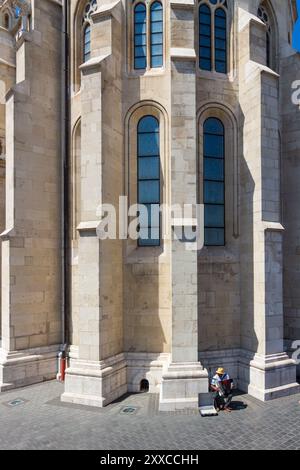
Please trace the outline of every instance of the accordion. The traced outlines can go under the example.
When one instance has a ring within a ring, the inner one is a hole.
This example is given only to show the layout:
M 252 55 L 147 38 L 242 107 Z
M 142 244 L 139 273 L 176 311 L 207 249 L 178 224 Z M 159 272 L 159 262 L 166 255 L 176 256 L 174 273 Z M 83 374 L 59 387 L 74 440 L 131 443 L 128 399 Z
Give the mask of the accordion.
M 219 388 L 222 392 L 224 395 L 228 395 L 231 392 L 233 380 L 231 379 L 226 379 L 228 380 L 224 380 L 218 383 L 219 387 Z

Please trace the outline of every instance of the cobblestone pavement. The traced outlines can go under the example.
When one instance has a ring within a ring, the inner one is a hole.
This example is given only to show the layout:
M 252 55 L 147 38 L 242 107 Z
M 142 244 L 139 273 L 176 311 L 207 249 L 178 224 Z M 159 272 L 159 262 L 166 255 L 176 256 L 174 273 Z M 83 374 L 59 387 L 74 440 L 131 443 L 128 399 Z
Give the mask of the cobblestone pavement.
M 172 413 L 158 413 L 158 395 L 150 394 L 141 394 L 131 395 L 102 409 L 93 408 L 61 403 L 59 397 L 63 389 L 61 384 L 54 381 L 0 394 L 0 449 L 123 449 L 160 450 L 221 449 L 300 449 L 300 412 L 299 395 L 281 399 L 266 403 L 262 403 L 247 395 L 239 395 L 234 398 L 234 411 L 230 414 L 222 413 L 217 417 L 203 418 L 194 410 Z M 131 414 L 121 413 L 124 406 L 134 407 Z M 23 399 L 21 403 L 12 406 L 7 403 L 17 399 Z

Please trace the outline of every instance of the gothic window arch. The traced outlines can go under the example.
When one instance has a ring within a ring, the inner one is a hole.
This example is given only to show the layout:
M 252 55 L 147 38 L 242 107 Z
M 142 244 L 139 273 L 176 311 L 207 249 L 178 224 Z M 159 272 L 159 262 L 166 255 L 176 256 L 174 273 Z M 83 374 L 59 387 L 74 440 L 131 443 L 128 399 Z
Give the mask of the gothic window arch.
M 97 0 L 89 0 L 86 4 L 83 12 L 82 23 L 82 42 L 81 46 L 82 50 L 82 56 L 83 62 L 89 60 L 91 52 L 91 15 L 96 11 L 97 7 Z
M 159 120 L 154 115 L 146 115 L 139 120 L 137 128 L 137 202 L 141 208 L 139 219 L 139 233 L 138 246 L 160 246 L 160 195 L 161 191 L 160 184 L 160 127 Z
M 203 187 L 204 193 L 203 197 L 204 201 L 204 238 L 206 246 L 225 246 L 225 131 L 223 122 L 218 118 L 214 117 L 210 117 L 204 122 L 203 129 Z
M 212 71 L 224 74 L 227 74 L 228 68 L 228 28 L 227 24 L 228 20 L 228 9 L 227 0 L 201 0 L 199 3 L 198 17 L 199 21 L 199 66 L 201 70 Z
M 145 69 L 147 64 L 147 25 L 146 16 L 147 18 L 146 5 L 143 3 L 138 2 L 134 9 L 134 69 Z
M 219 249 L 225 246 L 225 250 L 233 246 L 239 235 L 239 172 L 238 149 L 238 124 L 237 119 L 232 109 L 222 103 L 206 103 L 198 112 L 198 138 L 199 158 L 198 162 L 199 180 L 198 202 L 204 206 L 204 242 L 209 250 Z
M 212 34 L 211 27 L 211 10 L 207 4 L 203 3 L 199 8 L 199 64 L 201 69 L 211 71 L 212 69 L 212 41 L 211 32 Z
M 77 10 L 75 11 L 73 27 L 73 68 L 74 84 L 75 92 L 79 90 L 81 83 L 80 65 L 90 59 L 91 55 L 92 14 L 97 10 L 98 0 L 83 0 L 78 3 Z
M 83 62 L 85 62 L 89 60 L 90 59 L 91 51 L 91 27 L 89 23 L 86 23 L 83 30 Z
M 277 50 L 276 43 L 276 25 L 274 16 L 267 2 L 263 2 L 259 5 L 257 15 L 266 26 L 266 65 L 270 68 L 276 70 L 276 48 Z
M 133 22 L 132 23 L 132 39 L 130 42 L 132 45 L 133 69 L 139 71 L 144 71 L 163 67 L 164 63 L 164 3 L 160 0 L 153 0 L 149 2 L 144 0 L 137 0 L 133 2 L 132 9 Z
M 168 210 L 159 210 L 170 203 L 170 195 L 168 190 L 170 178 L 169 169 L 169 158 L 168 115 L 164 107 L 153 101 L 146 100 L 138 103 L 129 109 L 125 119 L 125 193 L 128 199 L 128 207 L 132 212 L 128 214 L 128 225 L 133 224 L 133 232 L 128 238 L 126 244 L 126 257 L 130 263 L 142 256 L 157 257 L 166 251 L 166 240 L 170 239 L 171 219 Z
M 150 6 L 150 45 L 151 49 L 150 53 L 151 63 L 151 68 L 159 67 L 163 67 L 163 7 L 161 2 L 156 0 Z

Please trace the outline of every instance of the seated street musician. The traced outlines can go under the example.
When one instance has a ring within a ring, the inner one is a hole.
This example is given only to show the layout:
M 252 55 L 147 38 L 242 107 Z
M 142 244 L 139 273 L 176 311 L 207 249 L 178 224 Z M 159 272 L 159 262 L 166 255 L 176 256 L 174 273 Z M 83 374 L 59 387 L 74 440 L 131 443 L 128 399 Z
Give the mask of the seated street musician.
M 211 382 L 211 389 L 215 394 L 215 407 L 217 411 L 223 410 L 227 412 L 231 412 L 230 406 L 233 396 L 232 394 L 233 382 L 228 373 L 225 372 L 224 368 L 219 367 L 217 371 Z

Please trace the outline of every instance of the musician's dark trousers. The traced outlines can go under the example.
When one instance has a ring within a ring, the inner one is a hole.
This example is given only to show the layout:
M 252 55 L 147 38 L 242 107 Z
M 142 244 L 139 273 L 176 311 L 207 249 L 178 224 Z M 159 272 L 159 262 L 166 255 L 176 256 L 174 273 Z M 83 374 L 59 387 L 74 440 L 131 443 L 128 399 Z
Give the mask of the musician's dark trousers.
M 225 407 L 229 407 L 233 397 L 233 396 L 230 392 L 229 394 L 224 396 L 220 396 L 218 392 L 216 392 L 215 397 L 215 407 L 219 409 L 224 409 Z

